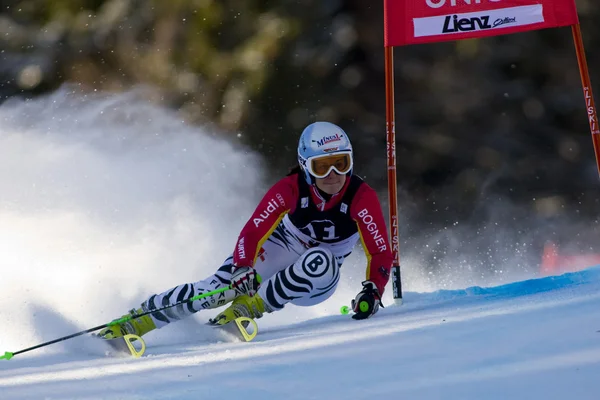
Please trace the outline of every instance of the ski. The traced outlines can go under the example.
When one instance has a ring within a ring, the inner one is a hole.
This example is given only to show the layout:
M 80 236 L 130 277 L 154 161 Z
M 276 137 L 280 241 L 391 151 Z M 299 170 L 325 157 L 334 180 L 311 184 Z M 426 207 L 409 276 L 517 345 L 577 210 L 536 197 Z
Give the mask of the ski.
M 207 323 L 209 326 L 220 330 L 242 342 L 250 342 L 258 335 L 258 325 L 253 319 L 245 317 L 239 317 L 229 323 L 222 325 Z M 144 340 L 138 335 L 128 334 L 122 337 L 111 339 L 106 339 L 95 336 L 108 345 L 113 350 L 118 353 L 123 354 L 130 355 L 136 358 L 142 357 L 146 350 L 146 345 Z
M 223 325 L 215 324 L 208 323 L 208 325 L 214 328 L 222 330 L 227 333 L 235 337 L 240 341 L 249 342 L 253 340 L 258 333 L 258 326 L 256 322 L 252 319 L 247 317 L 239 317 L 234 320 L 228 323 Z
M 136 358 L 140 357 L 145 353 L 146 347 L 145 341 L 139 336 L 131 334 L 128 334 L 122 337 L 111 339 L 106 339 L 97 337 L 111 347 L 111 349 L 124 354 L 128 354 Z M 139 342 L 135 345 L 134 347 L 134 342 Z

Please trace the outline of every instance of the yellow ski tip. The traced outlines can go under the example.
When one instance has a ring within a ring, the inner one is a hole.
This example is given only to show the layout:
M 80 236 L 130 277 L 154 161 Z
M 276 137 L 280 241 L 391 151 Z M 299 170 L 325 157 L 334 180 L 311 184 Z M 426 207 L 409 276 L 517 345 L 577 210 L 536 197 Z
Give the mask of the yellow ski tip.
M 243 338 L 247 342 L 253 340 L 256 336 L 258 332 L 258 328 L 257 324 L 253 319 L 246 317 L 239 317 L 234 320 Z M 245 321 L 248 324 L 244 324 Z M 248 330 L 249 327 L 252 330 Z
M 146 349 L 145 341 L 139 336 L 131 334 L 126 334 L 123 338 L 130 352 L 133 357 L 137 358 L 141 357 L 144 353 Z M 139 343 L 140 349 L 138 350 L 132 343 L 136 341 L 140 342 Z

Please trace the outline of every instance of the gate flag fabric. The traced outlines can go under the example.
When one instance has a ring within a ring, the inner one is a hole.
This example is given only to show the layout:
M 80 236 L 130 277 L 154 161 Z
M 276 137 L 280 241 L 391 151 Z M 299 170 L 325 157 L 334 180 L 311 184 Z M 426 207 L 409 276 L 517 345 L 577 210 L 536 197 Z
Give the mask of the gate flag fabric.
M 462 39 L 486 37 L 541 29 L 575 25 L 579 23 L 576 7 L 574 0 L 384 0 L 384 45 L 388 47 L 458 40 Z

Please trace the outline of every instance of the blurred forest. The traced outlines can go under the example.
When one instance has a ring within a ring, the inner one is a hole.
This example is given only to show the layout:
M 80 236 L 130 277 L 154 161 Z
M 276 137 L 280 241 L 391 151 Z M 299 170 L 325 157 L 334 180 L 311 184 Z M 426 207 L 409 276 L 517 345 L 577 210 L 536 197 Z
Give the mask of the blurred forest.
M 270 0 L 2 0 L 0 11 L 0 102 L 14 96 L 32 97 L 52 91 L 67 81 L 80 84 L 83 90 L 123 91 L 140 84 L 153 88 L 157 102 L 180 113 L 190 123 L 207 126 L 263 154 L 274 180 L 295 162 L 296 141 L 303 127 L 314 120 L 327 120 L 341 125 L 349 134 L 356 150 L 356 171 L 378 190 L 386 207 L 384 50 L 383 45 L 383 1 L 347 0 Z M 426 258 L 461 248 L 453 240 L 475 244 L 485 236 L 487 240 L 479 250 L 483 258 L 496 251 L 490 237 L 509 254 L 525 244 L 540 247 L 546 239 L 583 249 L 599 251 L 600 187 L 570 28 L 565 28 L 485 39 L 395 48 L 398 178 L 402 249 L 423 246 L 423 240 L 431 240 Z M 577 0 L 592 82 L 600 100 L 600 1 Z M 440 241 L 445 231 L 457 234 Z

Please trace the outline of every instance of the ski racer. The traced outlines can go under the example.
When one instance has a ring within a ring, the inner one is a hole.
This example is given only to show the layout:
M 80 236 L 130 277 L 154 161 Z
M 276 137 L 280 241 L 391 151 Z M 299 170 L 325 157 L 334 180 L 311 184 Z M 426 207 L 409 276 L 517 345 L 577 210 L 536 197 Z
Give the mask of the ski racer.
M 143 302 L 140 309 L 129 311 L 134 315 L 158 309 L 216 289 L 231 286 L 230 290 L 140 317 L 103 329 L 98 336 L 111 340 L 129 334 L 140 336 L 204 309 L 210 309 L 232 304 L 209 322 L 220 325 L 226 324 L 241 316 L 257 319 L 265 313 L 280 311 L 289 302 L 299 306 L 311 306 L 323 302 L 335 292 L 340 276 L 340 268 L 360 238 L 367 257 L 366 277 L 359 292 L 351 303 L 354 313 L 352 318 L 359 320 L 369 318 L 378 311 L 389 276 L 393 260 L 381 206 L 375 191 L 353 172 L 353 150 L 347 134 L 337 125 L 327 122 L 314 122 L 302 131 L 298 146 L 298 166 L 269 189 L 241 231 L 232 253 L 214 274 L 198 282 L 179 285 L 160 294 L 153 295 Z

